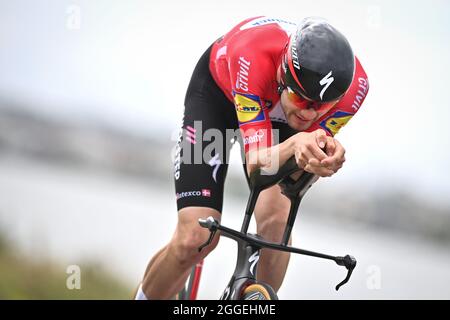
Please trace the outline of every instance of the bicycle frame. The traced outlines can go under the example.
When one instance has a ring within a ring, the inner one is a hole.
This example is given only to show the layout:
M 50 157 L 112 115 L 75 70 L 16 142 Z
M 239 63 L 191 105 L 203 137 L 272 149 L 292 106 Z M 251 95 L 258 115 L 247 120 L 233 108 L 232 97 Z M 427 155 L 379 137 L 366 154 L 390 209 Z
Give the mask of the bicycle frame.
M 259 257 L 260 249 L 265 248 L 311 256 L 335 261 L 339 265 L 344 266 L 348 271 L 345 279 L 336 286 L 336 291 L 349 280 L 356 265 L 356 259 L 348 254 L 345 257 L 333 256 L 288 246 L 288 243 L 297 214 L 300 203 L 307 190 L 311 187 L 316 177 L 312 174 L 305 172 L 296 180 L 290 177 L 294 173 L 299 170 L 294 157 L 292 157 L 273 175 L 264 174 L 260 168 L 250 175 L 251 194 L 248 201 L 243 223 L 240 232 L 226 227 L 222 225 L 212 217 L 205 219 L 199 219 L 199 223 L 202 227 L 210 229 L 210 238 L 199 248 L 199 252 L 205 247 L 210 244 L 217 230 L 221 230 L 221 235 L 237 241 L 238 247 L 238 254 L 236 266 L 233 275 L 220 299 L 227 300 L 239 299 L 243 290 L 249 285 L 256 282 L 256 273 Z M 266 241 L 256 234 L 250 234 L 247 232 L 256 203 L 260 192 L 276 184 L 279 184 L 284 195 L 289 198 L 291 204 L 288 218 L 281 243 L 275 243 Z

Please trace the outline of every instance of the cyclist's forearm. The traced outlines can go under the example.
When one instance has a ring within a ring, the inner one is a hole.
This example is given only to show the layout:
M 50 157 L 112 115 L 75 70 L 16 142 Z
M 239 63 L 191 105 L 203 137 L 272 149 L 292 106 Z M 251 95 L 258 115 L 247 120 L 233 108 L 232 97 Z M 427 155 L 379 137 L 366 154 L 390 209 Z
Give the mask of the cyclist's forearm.
M 259 168 L 273 168 L 273 166 L 282 166 L 294 153 L 294 141 L 292 137 L 277 145 L 268 148 L 251 150 L 246 153 L 247 170 L 249 174 L 253 171 Z

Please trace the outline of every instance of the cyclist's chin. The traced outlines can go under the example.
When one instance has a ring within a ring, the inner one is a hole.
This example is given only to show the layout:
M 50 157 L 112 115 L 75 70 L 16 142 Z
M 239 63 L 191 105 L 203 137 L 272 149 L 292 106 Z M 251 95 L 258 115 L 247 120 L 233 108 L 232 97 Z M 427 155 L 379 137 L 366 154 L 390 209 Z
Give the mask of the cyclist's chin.
M 291 115 L 288 119 L 287 118 L 288 124 L 292 129 L 299 131 L 304 131 L 308 129 L 313 123 L 313 120 L 306 121 L 298 118 L 296 115 L 292 114 Z

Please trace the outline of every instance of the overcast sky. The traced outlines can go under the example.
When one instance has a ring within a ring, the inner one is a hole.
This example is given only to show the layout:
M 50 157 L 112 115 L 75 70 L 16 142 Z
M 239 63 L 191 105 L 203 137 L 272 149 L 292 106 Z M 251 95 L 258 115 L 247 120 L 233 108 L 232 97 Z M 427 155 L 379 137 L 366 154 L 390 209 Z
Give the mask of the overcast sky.
M 161 126 L 169 132 L 175 130 L 181 121 L 185 91 L 197 60 L 210 43 L 241 20 L 251 16 L 264 15 L 298 21 L 307 16 L 321 16 L 326 18 L 346 35 L 365 69 L 370 81 L 370 92 L 362 108 L 337 137 L 347 149 L 347 163 L 336 181 L 358 183 L 365 186 L 384 187 L 384 180 L 400 188 L 412 189 L 438 200 L 448 201 L 450 190 L 450 131 L 448 124 L 450 118 L 448 89 L 450 28 L 448 20 L 450 6 L 448 1 L 270 1 L 237 1 L 217 2 L 208 0 L 196 1 L 139 1 L 135 0 L 119 1 L 104 0 L 66 1 L 0 0 L 0 97 L 26 102 L 44 112 L 65 116 L 78 116 L 99 119 L 126 128 L 153 134 Z

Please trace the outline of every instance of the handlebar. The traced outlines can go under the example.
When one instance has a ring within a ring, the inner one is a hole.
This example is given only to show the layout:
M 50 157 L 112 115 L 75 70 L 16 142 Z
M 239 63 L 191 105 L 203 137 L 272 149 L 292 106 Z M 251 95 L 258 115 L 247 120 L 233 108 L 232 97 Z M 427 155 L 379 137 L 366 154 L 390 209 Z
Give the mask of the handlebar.
M 280 182 L 284 178 L 299 170 L 300 170 L 297 164 L 294 156 L 290 157 L 278 170 L 275 174 L 266 174 L 263 168 L 259 168 L 254 170 L 250 175 L 250 183 L 251 187 L 257 189 L 262 190 L 270 187 Z M 305 174 L 312 175 L 312 174 L 305 172 Z
M 199 252 L 205 247 L 210 244 L 217 230 L 220 230 L 224 236 L 228 237 L 237 241 L 243 241 L 259 248 L 267 248 L 287 252 L 295 253 L 303 255 L 335 261 L 338 265 L 345 267 L 348 271 L 345 279 L 338 284 L 335 288 L 337 292 L 341 286 L 348 282 L 357 263 L 356 259 L 353 256 L 347 255 L 343 257 L 337 256 L 332 256 L 311 251 L 271 242 L 245 234 L 221 225 L 218 221 L 211 216 L 206 219 L 199 219 L 199 224 L 203 227 L 209 229 L 211 233 L 209 238 L 203 245 L 198 248 Z

